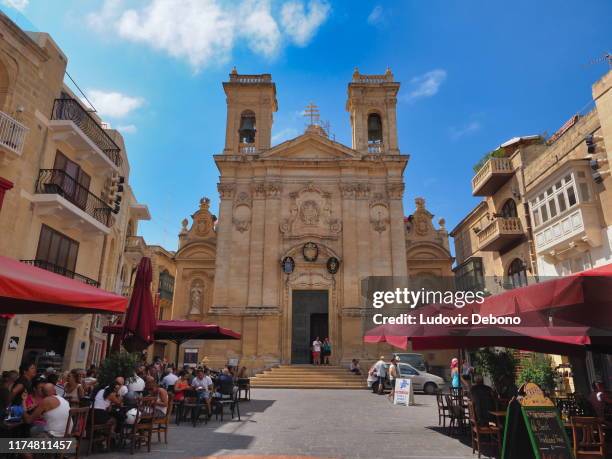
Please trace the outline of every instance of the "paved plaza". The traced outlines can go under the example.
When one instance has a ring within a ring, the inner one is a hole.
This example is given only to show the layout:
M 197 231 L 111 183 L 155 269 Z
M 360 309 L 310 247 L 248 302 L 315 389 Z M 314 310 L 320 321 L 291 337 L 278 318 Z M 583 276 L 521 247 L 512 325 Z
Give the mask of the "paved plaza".
M 257 389 L 252 391 L 252 401 L 241 403 L 241 421 L 230 421 L 228 415 L 223 423 L 213 419 L 206 425 L 202 423 L 195 427 L 188 423 L 170 427 L 168 446 L 154 441 L 151 453 L 137 452 L 134 456 L 150 459 L 181 458 L 200 456 L 289 455 L 334 458 L 362 458 L 366 459 L 387 458 L 474 458 L 466 439 L 459 440 L 450 437 L 438 427 L 437 409 L 434 396 L 415 395 L 417 406 L 407 407 L 393 405 L 383 396 L 375 395 L 365 390 L 315 390 Z M 130 452 L 95 454 L 98 459 L 125 458 Z

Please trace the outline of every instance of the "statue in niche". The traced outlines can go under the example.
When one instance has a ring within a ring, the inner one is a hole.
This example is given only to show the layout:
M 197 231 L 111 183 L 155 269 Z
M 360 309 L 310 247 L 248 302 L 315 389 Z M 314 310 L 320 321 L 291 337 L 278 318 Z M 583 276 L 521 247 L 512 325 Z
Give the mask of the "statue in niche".
M 201 282 L 197 281 L 193 283 L 190 292 L 190 307 L 189 314 L 201 314 L 202 310 L 203 287 Z

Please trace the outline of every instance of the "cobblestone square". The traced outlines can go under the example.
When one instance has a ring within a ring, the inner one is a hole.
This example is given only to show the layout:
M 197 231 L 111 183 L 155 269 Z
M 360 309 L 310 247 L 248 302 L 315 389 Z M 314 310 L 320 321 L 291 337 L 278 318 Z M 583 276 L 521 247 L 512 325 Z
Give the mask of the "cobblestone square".
M 254 389 L 251 402 L 241 403 L 241 421 L 229 420 L 229 414 L 222 423 L 212 418 L 208 424 L 200 424 L 195 428 L 189 423 L 171 426 L 168 445 L 154 441 L 151 454 L 139 451 L 133 456 L 151 459 L 166 458 L 173 459 L 198 456 L 251 455 L 294 455 L 344 459 L 415 458 L 449 459 L 474 457 L 470 447 L 455 438 L 451 438 L 438 428 L 437 410 L 434 397 L 416 394 L 416 407 L 393 406 L 387 399 L 364 390 L 318 390 Z M 99 459 L 118 459 L 127 456 L 127 452 L 96 454 Z

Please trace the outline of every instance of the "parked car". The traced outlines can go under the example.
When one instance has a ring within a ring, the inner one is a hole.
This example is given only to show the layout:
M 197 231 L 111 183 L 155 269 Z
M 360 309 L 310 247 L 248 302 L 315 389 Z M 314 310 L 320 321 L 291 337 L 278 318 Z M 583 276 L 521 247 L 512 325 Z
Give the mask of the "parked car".
M 418 353 L 395 353 L 394 355 L 398 358 L 400 363 L 406 363 L 418 370 L 421 371 L 427 372 L 429 369 L 423 355 Z
M 446 383 L 442 377 L 418 370 L 409 364 L 399 362 L 398 365 L 399 374 L 401 378 L 411 379 L 414 391 L 420 391 L 429 395 L 433 394 L 438 390 L 442 390 L 446 387 Z M 378 383 L 376 379 L 368 376 L 368 387 L 376 392 L 378 388 Z M 390 390 L 391 386 L 389 381 L 387 378 L 384 384 L 384 390 Z M 387 373 L 390 364 L 386 364 Z

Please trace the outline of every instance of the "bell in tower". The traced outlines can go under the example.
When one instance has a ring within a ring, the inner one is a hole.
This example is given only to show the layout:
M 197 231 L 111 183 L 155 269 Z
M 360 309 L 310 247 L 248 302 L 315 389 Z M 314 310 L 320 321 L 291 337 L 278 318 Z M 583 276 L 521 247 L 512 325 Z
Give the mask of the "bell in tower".
M 229 76 L 229 81 L 223 83 L 227 102 L 226 138 L 224 154 L 253 154 L 263 152 L 271 147 L 271 134 L 273 118 L 273 113 L 277 111 L 276 89 L 270 74 L 261 74 L 249 75 L 239 74 L 234 67 Z

